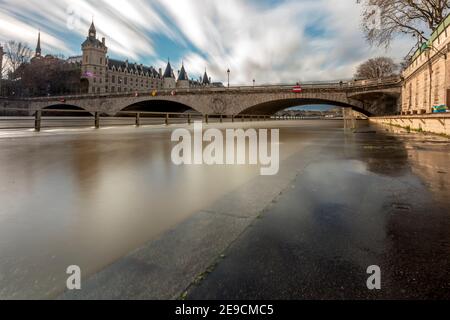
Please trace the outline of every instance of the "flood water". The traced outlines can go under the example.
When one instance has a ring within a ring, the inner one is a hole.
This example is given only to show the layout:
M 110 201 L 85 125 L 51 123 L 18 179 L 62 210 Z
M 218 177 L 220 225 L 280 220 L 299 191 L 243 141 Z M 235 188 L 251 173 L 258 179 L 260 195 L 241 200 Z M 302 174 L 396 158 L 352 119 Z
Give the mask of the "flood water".
M 70 131 L 58 130 L 36 133 L 1 132 L 0 144 L 0 298 L 54 298 L 64 290 L 67 265 L 80 265 L 84 276 L 95 273 L 168 230 L 260 174 L 258 166 L 174 166 L 170 160 L 173 143 L 169 140 L 173 129 L 156 127 L 128 128 Z M 400 137 L 396 147 L 402 150 L 402 157 L 390 167 L 377 168 L 376 151 L 368 165 L 378 174 L 397 175 L 409 169 L 424 182 L 437 201 L 445 202 L 449 193 L 449 169 L 450 157 L 448 140 L 441 138 Z M 336 136 L 341 143 L 344 134 L 341 121 L 300 121 L 251 124 L 245 125 L 251 127 L 280 127 L 280 162 L 294 154 L 300 154 L 307 145 L 324 143 Z M 376 137 L 390 141 L 394 140 L 387 132 Z M 223 128 L 234 125 L 224 123 Z M 345 142 L 352 144 L 351 138 Z

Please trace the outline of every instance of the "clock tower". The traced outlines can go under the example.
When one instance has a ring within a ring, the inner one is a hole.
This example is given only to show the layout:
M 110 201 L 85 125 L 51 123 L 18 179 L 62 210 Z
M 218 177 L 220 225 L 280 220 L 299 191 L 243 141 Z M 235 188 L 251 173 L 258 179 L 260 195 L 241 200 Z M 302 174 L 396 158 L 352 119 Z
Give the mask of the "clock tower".
M 93 21 L 89 29 L 88 36 L 82 45 L 83 58 L 82 59 L 82 81 L 88 82 L 88 93 L 105 93 L 107 90 L 107 53 L 108 49 L 106 46 L 105 38 L 102 38 L 102 41 L 98 40 L 94 23 Z

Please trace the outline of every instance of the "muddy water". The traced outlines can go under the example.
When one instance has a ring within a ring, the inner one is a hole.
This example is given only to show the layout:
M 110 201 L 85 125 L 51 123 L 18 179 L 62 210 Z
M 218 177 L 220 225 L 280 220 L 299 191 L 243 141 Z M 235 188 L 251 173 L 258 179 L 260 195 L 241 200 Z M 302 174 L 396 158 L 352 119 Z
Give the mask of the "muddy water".
M 85 278 L 175 226 L 182 221 L 259 175 L 259 166 L 174 166 L 171 161 L 172 144 L 170 140 L 171 129 L 150 127 L 146 128 L 110 128 L 98 131 L 86 130 L 68 132 L 63 130 L 44 132 L 38 135 L 31 133 L 5 133 L 0 137 L 0 298 L 53 298 L 65 289 L 66 267 L 74 264 L 81 267 Z M 341 143 L 344 135 L 339 121 L 304 121 L 282 123 L 248 124 L 252 127 L 280 127 L 280 154 L 282 167 L 283 160 L 294 154 L 302 158 L 302 150 L 311 145 L 319 145 L 334 138 Z M 408 162 L 420 175 L 424 166 L 433 168 L 434 175 L 421 174 L 438 197 L 449 190 L 444 178 L 449 172 L 437 173 L 436 167 L 442 167 L 442 162 L 448 163 L 448 151 L 433 152 L 421 150 L 418 146 L 396 143 L 398 158 L 378 168 L 376 158 L 377 152 L 368 146 L 366 151 L 374 154 L 374 162 L 368 164 L 372 171 L 382 170 L 384 174 L 395 176 Z M 389 142 L 391 138 L 387 134 L 376 136 Z M 350 138 L 344 142 L 351 145 L 357 143 Z M 358 160 L 346 164 L 358 166 Z M 233 126 L 228 123 L 221 128 Z M 343 145 L 335 144 L 339 150 Z
M 92 274 L 162 233 L 259 174 L 259 166 L 174 166 L 171 161 L 172 142 L 170 141 L 171 129 L 149 127 L 145 128 L 112 128 L 96 131 L 90 129 L 76 131 L 54 130 L 36 134 L 28 132 L 3 132 L 0 141 L 0 298 L 30 298 L 53 297 L 65 288 L 66 267 L 74 264 L 81 267 L 84 276 Z M 281 133 L 281 158 L 286 157 L 302 149 L 314 135 L 307 130 L 293 131 L 286 123 Z M 328 123 L 329 131 L 339 127 L 341 123 Z

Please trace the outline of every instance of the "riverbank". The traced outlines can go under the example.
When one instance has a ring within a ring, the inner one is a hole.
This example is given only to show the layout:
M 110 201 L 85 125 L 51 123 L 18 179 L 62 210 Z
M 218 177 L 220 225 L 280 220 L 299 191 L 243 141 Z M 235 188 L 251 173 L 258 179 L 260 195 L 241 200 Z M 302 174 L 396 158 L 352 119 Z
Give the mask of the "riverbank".
M 450 261 L 448 257 L 450 246 L 450 173 L 448 164 L 450 160 L 450 144 L 448 139 L 403 133 L 389 134 L 380 131 L 372 134 L 359 133 L 341 138 L 340 144 L 334 141 L 323 149 L 319 157 L 305 168 L 279 197 L 224 253 L 224 257 L 203 280 L 191 286 L 185 296 L 187 299 L 252 300 L 286 299 L 450 299 Z M 367 268 L 374 265 L 381 269 L 381 290 L 369 290 L 366 284 L 369 277 Z
M 408 131 L 413 131 L 421 133 L 428 133 L 441 135 L 446 137 L 450 137 L 450 114 L 446 113 L 444 114 L 435 114 L 419 115 L 401 116 L 379 117 L 375 117 L 369 118 L 369 121 L 376 124 L 389 125 L 387 126 L 398 127 L 404 129 Z

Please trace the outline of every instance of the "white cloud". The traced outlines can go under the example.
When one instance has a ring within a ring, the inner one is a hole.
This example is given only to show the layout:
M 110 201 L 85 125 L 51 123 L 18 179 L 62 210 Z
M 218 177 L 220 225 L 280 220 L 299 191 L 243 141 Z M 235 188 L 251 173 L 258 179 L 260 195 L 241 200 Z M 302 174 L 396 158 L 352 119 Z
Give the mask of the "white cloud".
M 156 56 L 156 48 L 151 36 L 161 34 L 186 47 L 186 40 L 194 49 L 183 58 L 191 77 L 203 74 L 205 66 L 214 80 L 226 81 L 226 70 L 230 67 L 232 83 L 251 84 L 253 78 L 259 83 L 272 83 L 350 78 L 358 64 L 364 60 L 377 55 L 390 55 L 399 60 L 410 50 L 412 42 L 402 39 L 395 42 L 389 51 L 371 48 L 366 43 L 360 30 L 360 9 L 355 0 L 290 0 L 278 1 L 242 0 L 96 0 L 48 0 L 44 6 L 40 0 L 3 0 L 0 4 L 0 41 L 15 37 L 33 44 L 36 38 L 36 29 L 40 27 L 45 32 L 46 40 L 44 49 L 69 53 L 74 44 L 68 45 L 61 36 L 61 32 L 84 37 L 93 14 L 99 35 L 106 36 L 111 55 L 127 56 L 133 60 L 152 60 L 160 66 L 165 57 L 160 60 Z M 75 6 L 81 14 L 81 24 L 73 31 L 67 30 L 68 10 L 70 5 Z

